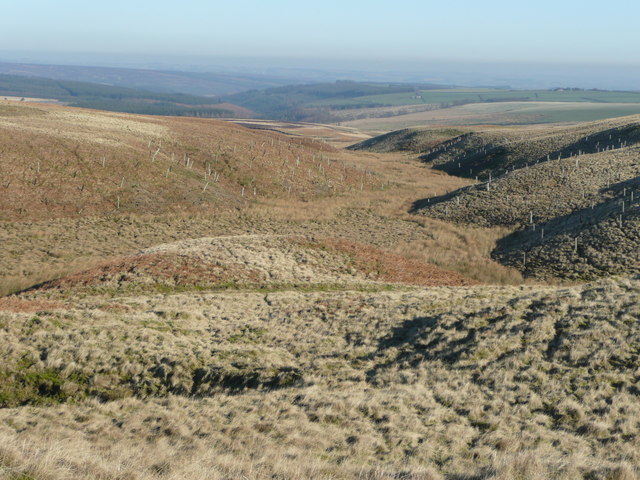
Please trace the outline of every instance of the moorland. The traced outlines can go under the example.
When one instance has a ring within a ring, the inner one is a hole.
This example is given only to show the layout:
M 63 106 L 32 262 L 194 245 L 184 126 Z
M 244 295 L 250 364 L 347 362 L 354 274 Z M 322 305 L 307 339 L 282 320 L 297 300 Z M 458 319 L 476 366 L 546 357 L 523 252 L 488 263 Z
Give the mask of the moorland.
M 631 480 L 639 477 L 640 233 L 638 221 L 640 116 L 567 124 L 425 126 L 374 136 L 347 126 L 136 115 L 34 103 L 0 102 L 0 478 L 13 479 L 270 479 L 538 479 Z

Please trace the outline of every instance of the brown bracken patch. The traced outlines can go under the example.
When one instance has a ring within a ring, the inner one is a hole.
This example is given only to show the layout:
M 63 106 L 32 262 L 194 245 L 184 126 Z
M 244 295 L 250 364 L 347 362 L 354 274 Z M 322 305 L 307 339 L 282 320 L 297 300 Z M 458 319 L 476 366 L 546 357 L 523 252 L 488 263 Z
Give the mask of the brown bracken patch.
M 345 254 L 352 258 L 352 267 L 373 279 L 393 283 L 400 283 L 424 286 L 465 286 L 478 285 L 479 283 L 460 274 L 440 268 L 434 265 L 408 259 L 402 256 L 368 245 L 351 241 L 346 239 L 330 238 L 314 238 L 292 237 L 291 241 L 307 247 L 325 249 L 331 252 Z
M 170 253 L 156 253 L 123 258 L 59 279 L 49 281 L 33 287 L 28 290 L 65 290 L 73 288 L 94 287 L 105 285 L 120 286 L 125 283 L 156 284 L 163 284 L 177 286 L 208 285 L 232 281 L 239 282 L 257 282 L 261 280 L 259 273 L 239 265 L 227 264 L 216 264 L 197 260 L 191 257 Z
M 41 300 L 30 300 L 13 297 L 4 297 L 0 299 L 0 311 L 7 311 L 17 313 L 32 313 L 40 311 L 60 309 L 66 309 L 65 305 L 61 303 Z

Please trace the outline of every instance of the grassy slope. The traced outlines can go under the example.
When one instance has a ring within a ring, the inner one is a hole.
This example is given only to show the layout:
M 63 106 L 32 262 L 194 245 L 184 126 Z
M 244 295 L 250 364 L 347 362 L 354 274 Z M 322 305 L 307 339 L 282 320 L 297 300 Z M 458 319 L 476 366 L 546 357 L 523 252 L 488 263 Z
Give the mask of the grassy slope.
M 385 152 L 401 152 L 422 153 L 442 143 L 457 137 L 466 133 L 461 129 L 440 129 L 436 128 L 428 129 L 405 129 L 391 132 L 365 140 L 349 147 L 350 150 L 359 151 Z
M 593 206 L 575 210 L 566 215 L 560 216 L 538 226 L 536 230 L 529 228 L 514 233 L 499 241 L 492 255 L 503 264 L 518 268 L 527 275 L 542 278 L 556 277 L 560 276 L 577 280 L 586 280 L 613 274 L 638 273 L 640 268 L 640 206 L 637 201 L 637 196 L 640 189 L 640 178 L 636 177 L 632 180 L 615 185 L 610 199 Z
M 640 166 L 637 161 L 640 150 L 637 146 L 609 152 L 582 155 L 577 157 L 546 161 L 495 176 L 491 182 L 478 183 L 454 192 L 446 196 L 417 201 L 416 207 L 424 214 L 451 221 L 486 226 L 522 227 L 532 224 L 543 224 L 555 218 L 620 198 L 624 192 L 629 207 L 638 203 L 637 179 L 640 175 Z M 632 203 L 630 195 L 635 191 Z
M 494 179 L 510 170 L 522 168 L 539 162 L 570 157 L 580 154 L 598 153 L 632 146 L 640 142 L 640 124 L 638 115 L 616 119 L 566 126 L 507 128 L 479 129 L 475 132 L 461 135 L 426 151 L 421 158 L 426 162 L 450 174 L 472 178 L 478 177 L 482 181 L 487 181 L 490 173 Z
M 519 230 L 500 242 L 493 254 L 496 259 L 529 275 L 546 278 L 557 276 L 576 279 L 588 279 L 603 275 L 638 272 L 640 244 L 635 218 L 640 199 L 638 153 L 637 143 L 640 139 L 637 117 L 553 128 L 493 129 L 463 134 L 436 145 L 418 144 L 414 150 L 425 151 L 422 158 L 436 167 L 454 175 L 477 176 L 484 181 L 444 195 L 424 199 L 414 203 L 414 211 L 443 220 L 486 227 L 501 226 Z M 422 135 L 428 136 L 430 130 L 407 130 L 375 138 L 354 147 L 359 148 L 404 150 Z
M 0 196 L 5 220 L 0 231 L 3 251 L 0 257 L 0 292 L 10 292 L 158 244 L 197 237 L 251 233 L 336 236 L 388 249 L 411 259 L 432 263 L 481 281 L 516 282 L 520 276 L 490 260 L 488 255 L 501 230 L 457 228 L 441 222 L 409 217 L 405 213 L 412 200 L 426 190 L 439 194 L 466 185 L 466 181 L 439 174 L 414 161 L 388 156 L 339 152 L 328 144 L 303 137 L 290 137 L 266 131 L 253 131 L 210 120 L 139 117 L 77 110 L 48 106 L 29 107 L 13 104 L 3 108 L 2 126 L 12 135 L 4 137 L 6 155 L 0 157 L 5 189 L 13 195 Z M 184 154 L 188 153 L 191 168 L 186 168 Z
M 0 169 L 3 194 L 0 198 L 0 220 L 25 220 L 109 213 L 215 212 L 231 208 L 239 208 L 258 198 L 289 196 L 297 198 L 314 198 L 374 186 L 377 179 L 342 161 L 335 149 L 325 144 L 304 138 L 294 140 L 275 133 L 251 131 L 239 126 L 208 120 L 125 116 L 42 105 L 27 107 L 14 103 L 0 104 L 0 153 Z
M 39 298 L 71 299 L 89 294 L 99 294 L 115 296 L 131 293 L 218 290 L 241 288 L 266 291 L 301 288 L 308 290 L 362 288 L 375 290 L 390 287 L 394 284 L 432 286 L 452 286 L 473 285 L 477 283 L 460 275 L 417 260 L 411 260 L 386 250 L 345 239 L 309 236 L 251 234 L 219 237 L 207 237 L 159 245 L 62 278 L 42 283 L 27 290 L 23 294 Z
M 61 310 L 27 314 L 0 313 L 3 356 L 1 399 L 10 404 L 16 400 L 40 406 L 0 409 L 0 465 L 37 478 L 64 478 L 72 472 L 89 477 L 127 475 L 137 478 L 265 478 L 275 475 L 291 478 L 380 478 L 401 474 L 406 478 L 612 478 L 634 478 L 631 466 L 640 462 L 637 432 L 637 357 L 640 280 L 636 278 L 563 289 L 470 288 L 380 293 L 204 293 L 146 297 L 84 298 Z M 102 461 L 90 460 L 98 450 Z M 55 446 L 64 437 L 66 447 Z

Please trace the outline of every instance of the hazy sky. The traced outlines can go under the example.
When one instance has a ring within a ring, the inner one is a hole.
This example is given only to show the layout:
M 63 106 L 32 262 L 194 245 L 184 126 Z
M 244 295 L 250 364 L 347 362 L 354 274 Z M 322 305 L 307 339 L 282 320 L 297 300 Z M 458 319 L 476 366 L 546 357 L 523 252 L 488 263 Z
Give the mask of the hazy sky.
M 346 59 L 452 60 L 550 62 L 640 63 L 640 1 L 636 0 L 536 0 L 436 0 L 330 0 L 307 2 L 296 0 L 228 1 L 173 0 L 111 0 L 107 2 L 80 0 L 4 0 L 2 8 L 3 25 L 0 31 L 0 50 L 22 51 L 122 53 Z

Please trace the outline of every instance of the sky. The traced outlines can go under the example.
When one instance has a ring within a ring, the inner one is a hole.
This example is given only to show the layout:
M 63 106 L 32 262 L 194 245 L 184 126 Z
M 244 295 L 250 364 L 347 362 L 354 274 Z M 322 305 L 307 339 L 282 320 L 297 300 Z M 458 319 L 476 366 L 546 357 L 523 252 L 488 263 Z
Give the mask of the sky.
M 606 64 L 640 64 L 640 3 L 636 0 L 581 1 L 567 0 L 481 0 L 472 1 L 436 0 L 326 0 L 315 2 L 295 0 L 208 1 L 196 0 L 113 0 L 107 1 L 67 0 L 4 0 L 2 8 L 3 26 L 0 30 L 0 50 L 48 53 L 118 54 L 313 59 L 364 61 L 539 62 Z

